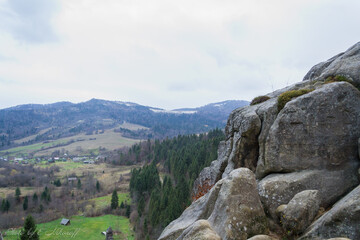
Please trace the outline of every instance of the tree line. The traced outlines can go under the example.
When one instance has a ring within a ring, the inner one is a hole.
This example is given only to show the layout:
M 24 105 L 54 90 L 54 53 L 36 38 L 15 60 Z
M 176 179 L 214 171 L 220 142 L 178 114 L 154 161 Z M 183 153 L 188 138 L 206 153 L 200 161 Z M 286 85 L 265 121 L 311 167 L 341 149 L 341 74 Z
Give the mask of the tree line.
M 199 173 L 204 167 L 209 166 L 211 162 L 217 158 L 217 151 L 219 142 L 224 139 L 224 133 L 219 129 L 215 129 L 206 134 L 180 136 L 171 139 L 151 141 L 144 142 L 133 146 L 128 153 L 121 156 L 122 161 L 128 158 L 146 162 L 142 168 L 132 170 L 131 174 L 130 187 L 132 198 L 135 203 L 135 211 L 132 212 L 130 218 L 135 224 L 135 230 L 139 239 L 153 238 L 157 238 L 165 226 L 175 219 L 180 216 L 184 209 L 191 204 L 191 191 L 193 184 Z

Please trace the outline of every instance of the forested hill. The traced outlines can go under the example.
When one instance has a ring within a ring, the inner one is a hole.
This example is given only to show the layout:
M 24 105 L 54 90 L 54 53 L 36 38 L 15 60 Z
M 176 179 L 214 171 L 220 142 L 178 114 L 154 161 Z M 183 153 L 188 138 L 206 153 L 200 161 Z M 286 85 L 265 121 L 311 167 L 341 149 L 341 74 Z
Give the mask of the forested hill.
M 113 128 L 121 133 L 125 137 L 141 139 L 172 137 L 181 134 L 186 134 L 206 132 L 217 127 L 222 128 L 225 126 L 226 120 L 230 112 L 236 108 L 248 105 L 248 101 L 242 101 L 234 100 L 211 104 L 197 108 L 190 108 L 173 110 L 169 111 L 159 108 L 144 106 L 134 103 L 93 99 L 86 102 L 75 104 L 68 102 L 60 102 L 52 104 L 41 105 L 35 104 L 22 105 L 10 108 L 0 110 L 0 148 L 4 149 L 9 148 L 17 144 L 25 145 L 48 140 L 54 140 L 65 137 L 73 136 L 82 133 L 86 133 L 90 135 L 95 132 Z M 139 125 L 139 129 L 130 129 L 120 127 L 124 122 Z
M 118 163 L 123 163 L 136 161 L 145 161 L 146 163 L 143 168 L 133 170 L 130 183 L 130 189 L 135 206 L 132 213 L 132 219 L 134 222 L 138 239 L 156 239 L 164 227 L 179 216 L 186 207 L 190 205 L 191 201 L 200 196 L 191 196 L 191 191 L 193 184 L 199 173 L 204 167 L 209 166 L 211 162 L 217 158 L 217 150 L 220 141 L 224 140 L 224 134 L 220 129 L 215 129 L 206 134 L 182 136 L 162 141 L 148 141 L 135 145 L 126 153 L 118 157 Z

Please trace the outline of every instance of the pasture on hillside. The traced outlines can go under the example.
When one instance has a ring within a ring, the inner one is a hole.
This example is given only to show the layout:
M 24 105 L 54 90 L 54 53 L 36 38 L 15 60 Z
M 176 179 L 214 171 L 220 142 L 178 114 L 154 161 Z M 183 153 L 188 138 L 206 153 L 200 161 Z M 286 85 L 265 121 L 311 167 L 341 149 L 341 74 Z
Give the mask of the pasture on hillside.
M 134 234 L 131 226 L 128 219 L 122 216 L 108 215 L 97 217 L 92 217 L 74 216 L 70 218 L 71 224 L 67 226 L 60 225 L 61 218 L 47 223 L 37 224 L 37 230 L 39 231 L 40 239 L 43 240 L 64 240 L 68 239 L 75 240 L 92 240 L 105 239 L 105 236 L 100 233 L 105 231 L 110 225 L 115 233 L 113 238 L 116 240 L 125 240 L 123 239 L 134 240 Z M 21 229 L 15 229 L 6 231 L 6 237 L 3 239 L 9 240 L 13 240 L 18 239 L 18 235 Z

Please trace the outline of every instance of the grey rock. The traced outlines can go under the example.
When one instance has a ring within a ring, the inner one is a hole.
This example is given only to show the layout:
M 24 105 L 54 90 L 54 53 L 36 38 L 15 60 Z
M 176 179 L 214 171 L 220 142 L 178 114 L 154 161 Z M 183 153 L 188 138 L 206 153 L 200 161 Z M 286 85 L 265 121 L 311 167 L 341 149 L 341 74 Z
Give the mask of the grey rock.
M 348 168 L 347 169 L 335 171 L 319 170 L 313 170 L 283 174 L 272 174 L 267 176 L 258 183 L 259 194 L 265 210 L 274 220 L 277 219 L 276 210 L 280 205 L 288 203 L 296 194 L 305 190 L 318 190 L 320 197 L 320 206 L 326 208 L 330 206 L 338 200 L 342 196 L 353 189 L 358 184 L 358 180 L 355 174 L 356 169 Z
M 177 239 L 178 240 L 221 240 L 220 236 L 213 230 L 211 226 L 207 220 L 199 220 L 185 230 Z
M 221 179 L 223 180 L 218 181 L 214 187 L 212 187 L 210 191 L 204 196 L 200 198 L 194 202 L 183 212 L 181 216 L 173 221 L 164 229 L 159 238 L 159 240 L 165 239 L 168 240 L 175 240 L 181 235 L 184 230 L 190 226 L 195 222 L 202 219 L 207 219 L 211 214 L 213 212 L 215 203 L 217 200 L 218 195 L 222 185 L 226 179 Z
M 210 166 L 203 169 L 200 173 L 197 179 L 195 180 L 193 188 L 192 193 L 193 196 L 197 196 L 200 188 L 206 185 L 211 186 L 213 186 L 217 181 L 221 179 L 223 173 L 227 165 L 228 158 L 231 152 L 232 146 L 231 141 L 223 141 L 219 143 L 218 152 L 218 159 L 212 162 Z
M 218 235 L 223 239 L 245 239 L 257 234 L 265 234 L 268 232 L 267 221 L 256 187 L 256 182 L 254 173 L 250 170 L 246 168 L 239 168 L 231 172 L 228 177 L 218 181 L 212 189 L 204 196 L 200 198 L 189 206 L 179 218 L 170 223 L 163 231 L 159 239 L 162 240 L 176 239 L 189 229 L 193 228 L 193 224 L 197 221 L 203 219 L 208 221 Z
M 261 121 L 255 111 L 258 106 L 249 106 L 251 107 L 240 108 L 235 110 L 230 114 L 227 125 L 225 129 L 226 141 L 221 143 L 218 150 L 218 159 L 212 162 L 210 167 L 203 169 L 194 183 L 192 195 L 196 196 L 200 188 L 206 184 L 212 186 L 219 180 L 228 176 L 231 171 L 237 168 L 245 167 L 255 170 L 258 159 L 258 153 L 259 149 L 258 144 L 258 138 L 261 128 Z
M 310 226 L 305 234 L 299 239 L 303 240 L 307 239 L 326 238 L 344 237 L 352 239 L 360 239 L 360 185 L 352 191 L 339 201 L 326 213 L 317 220 Z
M 261 132 L 258 138 L 259 150 L 259 155 L 256 170 L 256 175 L 257 179 L 263 177 L 261 176 L 264 171 L 265 155 L 265 145 L 270 129 L 274 122 L 276 118 L 278 113 L 277 104 L 277 98 L 274 98 L 267 101 L 260 105 L 256 111 L 261 120 L 262 125 L 261 130 Z
M 214 207 L 214 210 L 208 219 L 218 234 L 224 239 L 235 239 L 239 240 L 247 238 L 257 234 L 263 234 L 268 232 L 267 221 L 256 187 L 255 174 L 246 168 L 240 168 L 231 172 L 227 181 L 224 182 L 219 193 L 217 202 Z
M 329 76 L 341 75 L 345 76 L 349 78 L 355 82 L 360 83 L 360 41 L 353 46 L 344 52 L 337 55 L 324 62 L 318 64 L 311 68 L 309 72 L 305 75 L 304 80 L 325 79 Z
M 277 240 L 279 239 L 266 235 L 257 235 L 255 236 L 254 236 L 248 239 L 249 240 Z
M 309 169 L 325 169 L 334 170 L 357 166 L 359 162 L 357 157 L 358 153 L 357 141 L 360 135 L 360 92 L 349 83 L 339 82 L 324 85 L 322 88 L 294 99 L 287 103 L 284 108 L 279 114 L 270 129 L 265 144 L 265 155 L 262 167 L 256 170 L 257 177 L 261 178 L 272 172 L 291 172 Z
M 320 206 L 320 196 L 318 190 L 306 190 L 296 194 L 287 205 L 285 209 L 281 212 L 281 223 L 284 228 L 289 232 L 291 232 L 295 234 L 299 234 L 303 232 L 312 222 L 317 214 Z
M 232 138 L 232 150 L 229 157 L 228 161 L 228 165 L 225 170 L 222 177 L 226 177 L 232 170 L 237 168 L 244 167 L 251 169 L 253 171 L 255 171 L 256 166 L 258 158 L 258 135 L 260 134 L 261 126 L 261 121 L 259 117 L 256 112 L 257 105 L 248 107 L 241 108 L 232 112 L 228 119 L 228 123 L 225 129 L 226 135 Z

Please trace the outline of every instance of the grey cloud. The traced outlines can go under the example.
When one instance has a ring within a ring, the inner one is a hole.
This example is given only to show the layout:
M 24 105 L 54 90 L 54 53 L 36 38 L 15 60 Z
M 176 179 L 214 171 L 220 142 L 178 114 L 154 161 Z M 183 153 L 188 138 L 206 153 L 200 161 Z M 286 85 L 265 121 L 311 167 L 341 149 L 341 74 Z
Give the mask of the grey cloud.
M 54 41 L 58 38 L 51 25 L 51 20 L 52 18 L 59 8 L 57 0 L 7 0 L 0 7 L 0 29 L 9 33 L 16 39 L 28 43 L 41 43 Z

